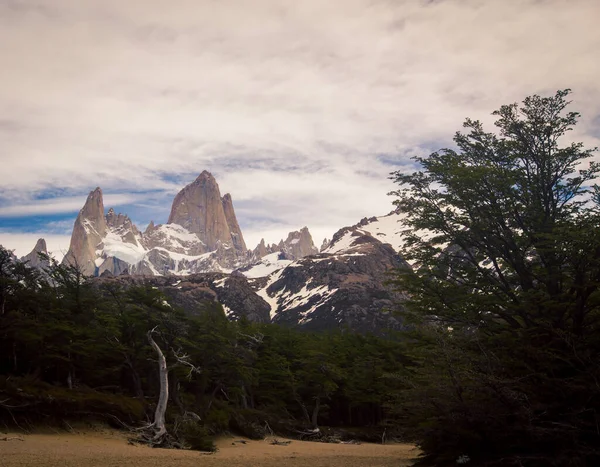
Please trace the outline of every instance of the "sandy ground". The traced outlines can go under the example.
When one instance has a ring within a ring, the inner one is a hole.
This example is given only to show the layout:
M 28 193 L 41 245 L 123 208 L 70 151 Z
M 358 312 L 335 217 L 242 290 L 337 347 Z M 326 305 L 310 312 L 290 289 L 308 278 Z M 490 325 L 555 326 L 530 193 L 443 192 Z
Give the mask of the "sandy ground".
M 222 438 L 217 441 L 218 453 L 210 454 L 191 451 L 156 449 L 143 446 L 128 445 L 122 433 L 108 430 L 70 434 L 33 434 L 21 435 L 0 433 L 0 467 L 30 466 L 51 467 L 77 467 L 81 466 L 124 467 L 134 466 L 153 467 L 185 467 L 189 466 L 224 467 L 252 466 L 279 467 L 298 467 L 303 466 L 318 467 L 409 466 L 418 453 L 414 446 L 405 444 L 379 445 L 373 444 L 348 445 L 307 442 L 294 440 L 287 446 L 270 445 L 269 440 L 261 441 L 245 440 L 246 444 L 234 442 L 243 439 L 238 437 Z M 17 437 L 22 440 L 10 438 Z

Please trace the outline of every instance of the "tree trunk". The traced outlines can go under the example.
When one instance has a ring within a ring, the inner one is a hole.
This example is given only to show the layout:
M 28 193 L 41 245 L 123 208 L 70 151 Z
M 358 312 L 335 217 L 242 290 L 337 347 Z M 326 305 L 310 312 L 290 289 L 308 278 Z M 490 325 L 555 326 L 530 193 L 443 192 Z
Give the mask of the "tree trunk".
M 166 360 L 163 353 L 152 337 L 153 329 L 147 333 L 148 340 L 150 344 L 156 352 L 158 357 L 159 376 L 160 384 L 160 391 L 159 398 L 155 412 L 154 423 L 153 423 L 155 431 L 154 439 L 157 440 L 166 434 L 165 417 L 169 393 L 168 384 L 168 374 Z
M 136 369 L 130 356 L 125 354 L 125 361 L 126 365 L 130 368 L 130 374 L 133 385 L 134 393 L 135 393 L 135 397 L 142 401 L 144 400 L 144 394 L 141 379 Z
M 241 390 L 242 406 L 244 409 L 248 409 L 248 403 L 247 399 L 246 390 L 244 383 L 242 383 L 241 386 Z
M 307 422 L 307 423 L 311 423 L 311 419 L 309 415 L 308 411 L 305 404 L 303 402 L 299 396 L 296 396 L 296 400 L 300 406 L 302 410 L 302 412 Z
M 318 428 L 318 415 L 320 407 L 320 396 L 317 396 L 315 400 L 315 404 L 312 415 L 311 421 L 314 428 Z
M 180 387 L 179 381 L 176 375 L 173 372 L 170 379 L 171 392 L 170 390 L 171 396 L 171 400 L 176 404 L 180 411 L 183 416 L 187 412 L 179 396 L 179 385 Z

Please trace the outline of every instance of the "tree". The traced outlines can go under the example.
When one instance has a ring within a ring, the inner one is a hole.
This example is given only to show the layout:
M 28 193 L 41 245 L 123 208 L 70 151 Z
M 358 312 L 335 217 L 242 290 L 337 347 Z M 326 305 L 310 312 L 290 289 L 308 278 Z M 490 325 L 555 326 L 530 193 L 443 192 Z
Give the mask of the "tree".
M 599 319 L 600 291 L 600 213 L 591 184 L 600 172 L 598 162 L 587 161 L 594 153 L 579 143 L 559 145 L 580 117 L 577 112 L 566 112 L 568 89 L 549 97 L 530 96 L 520 105 L 505 105 L 495 112 L 498 134 L 485 132 L 480 121 L 465 120 L 466 133 L 457 132 L 454 138 L 457 149 L 446 149 L 416 159 L 422 170 L 411 174 L 396 172 L 392 175 L 401 188 L 394 192 L 398 209 L 406 215 L 407 239 L 404 256 L 414 264 L 414 272 L 400 273 L 397 284 L 410 294 L 407 317 L 414 322 L 413 369 L 413 390 L 407 391 L 407 406 L 422 423 L 419 433 L 425 465 L 453 465 L 462 454 L 484 465 L 589 465 L 598 459 L 600 397 L 598 355 L 600 350 Z M 415 397 L 428 403 L 415 403 Z

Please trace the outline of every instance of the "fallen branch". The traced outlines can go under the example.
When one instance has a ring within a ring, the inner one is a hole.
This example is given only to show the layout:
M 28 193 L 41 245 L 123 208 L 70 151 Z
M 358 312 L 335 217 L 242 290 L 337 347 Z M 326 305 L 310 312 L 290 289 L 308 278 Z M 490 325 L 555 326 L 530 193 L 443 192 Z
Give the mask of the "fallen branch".
M 2 437 L 4 438 L 0 438 L 0 441 L 9 441 L 13 440 L 24 441 L 24 439 L 19 437 Z
M 292 441 L 280 441 L 276 439 L 274 439 L 269 443 L 272 445 L 278 445 L 285 446 L 289 445 Z

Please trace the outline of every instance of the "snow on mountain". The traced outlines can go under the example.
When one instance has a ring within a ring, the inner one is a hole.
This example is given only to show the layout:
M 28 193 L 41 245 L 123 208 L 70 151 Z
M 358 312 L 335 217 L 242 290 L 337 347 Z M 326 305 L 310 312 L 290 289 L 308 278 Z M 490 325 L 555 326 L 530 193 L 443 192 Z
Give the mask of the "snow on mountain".
M 395 251 L 399 251 L 404 245 L 404 231 L 407 227 L 402 223 L 406 216 L 403 214 L 394 211 L 386 215 L 378 217 L 365 218 L 356 225 L 342 229 L 335 234 L 331 240 L 322 251 L 322 253 L 334 254 L 349 253 L 357 248 L 355 242 L 359 239 L 361 235 L 370 235 L 385 244 L 389 244 Z
M 383 243 L 386 243 L 392 246 L 398 252 L 404 245 L 404 237 L 403 232 L 406 228 L 402 221 L 407 217 L 404 213 L 399 213 L 394 211 L 387 215 L 378 217 L 374 220 L 360 227 L 362 230 L 369 233 Z
M 259 260 L 259 262 L 255 263 L 248 267 L 239 271 L 249 278 L 256 278 L 269 276 L 271 274 L 276 271 L 284 268 L 291 264 L 293 261 L 285 258 L 282 252 L 275 252 L 265 256 Z
M 179 192 L 174 201 L 168 224 L 155 226 L 153 222 L 142 233 L 125 214 L 116 214 L 112 207 L 105 216 L 102 191 L 99 187 L 90 193 L 74 224 L 69 251 L 63 262 L 79 266 L 84 274 L 90 275 L 130 273 L 144 275 L 183 275 L 205 272 L 229 272 L 248 263 L 252 255 L 246 249 L 236 218 L 230 194 L 220 197 L 218 184 L 211 174 L 204 171 L 197 179 Z
M 270 305 L 272 322 L 314 329 L 322 329 L 349 326 L 355 329 L 373 332 L 384 329 L 397 329 L 403 325 L 392 315 L 385 310 L 401 297 L 384 282 L 387 272 L 395 268 L 409 267 L 398 254 L 398 250 L 403 246 L 404 216 L 395 211 L 385 216 L 364 219 L 356 225 L 340 229 L 331 240 L 325 242 L 323 251 L 292 261 L 282 261 L 276 255 L 267 255 L 264 262 L 257 263 L 241 272 L 249 278 L 258 295 Z
M 98 256 L 95 263 L 99 267 L 106 258 L 114 257 L 129 264 L 135 264 L 142 260 L 146 254 L 146 250 L 136 239 L 135 243 L 130 243 L 123 240 L 123 238 L 114 231 L 109 230 L 104 237 L 99 249 L 95 251 Z

